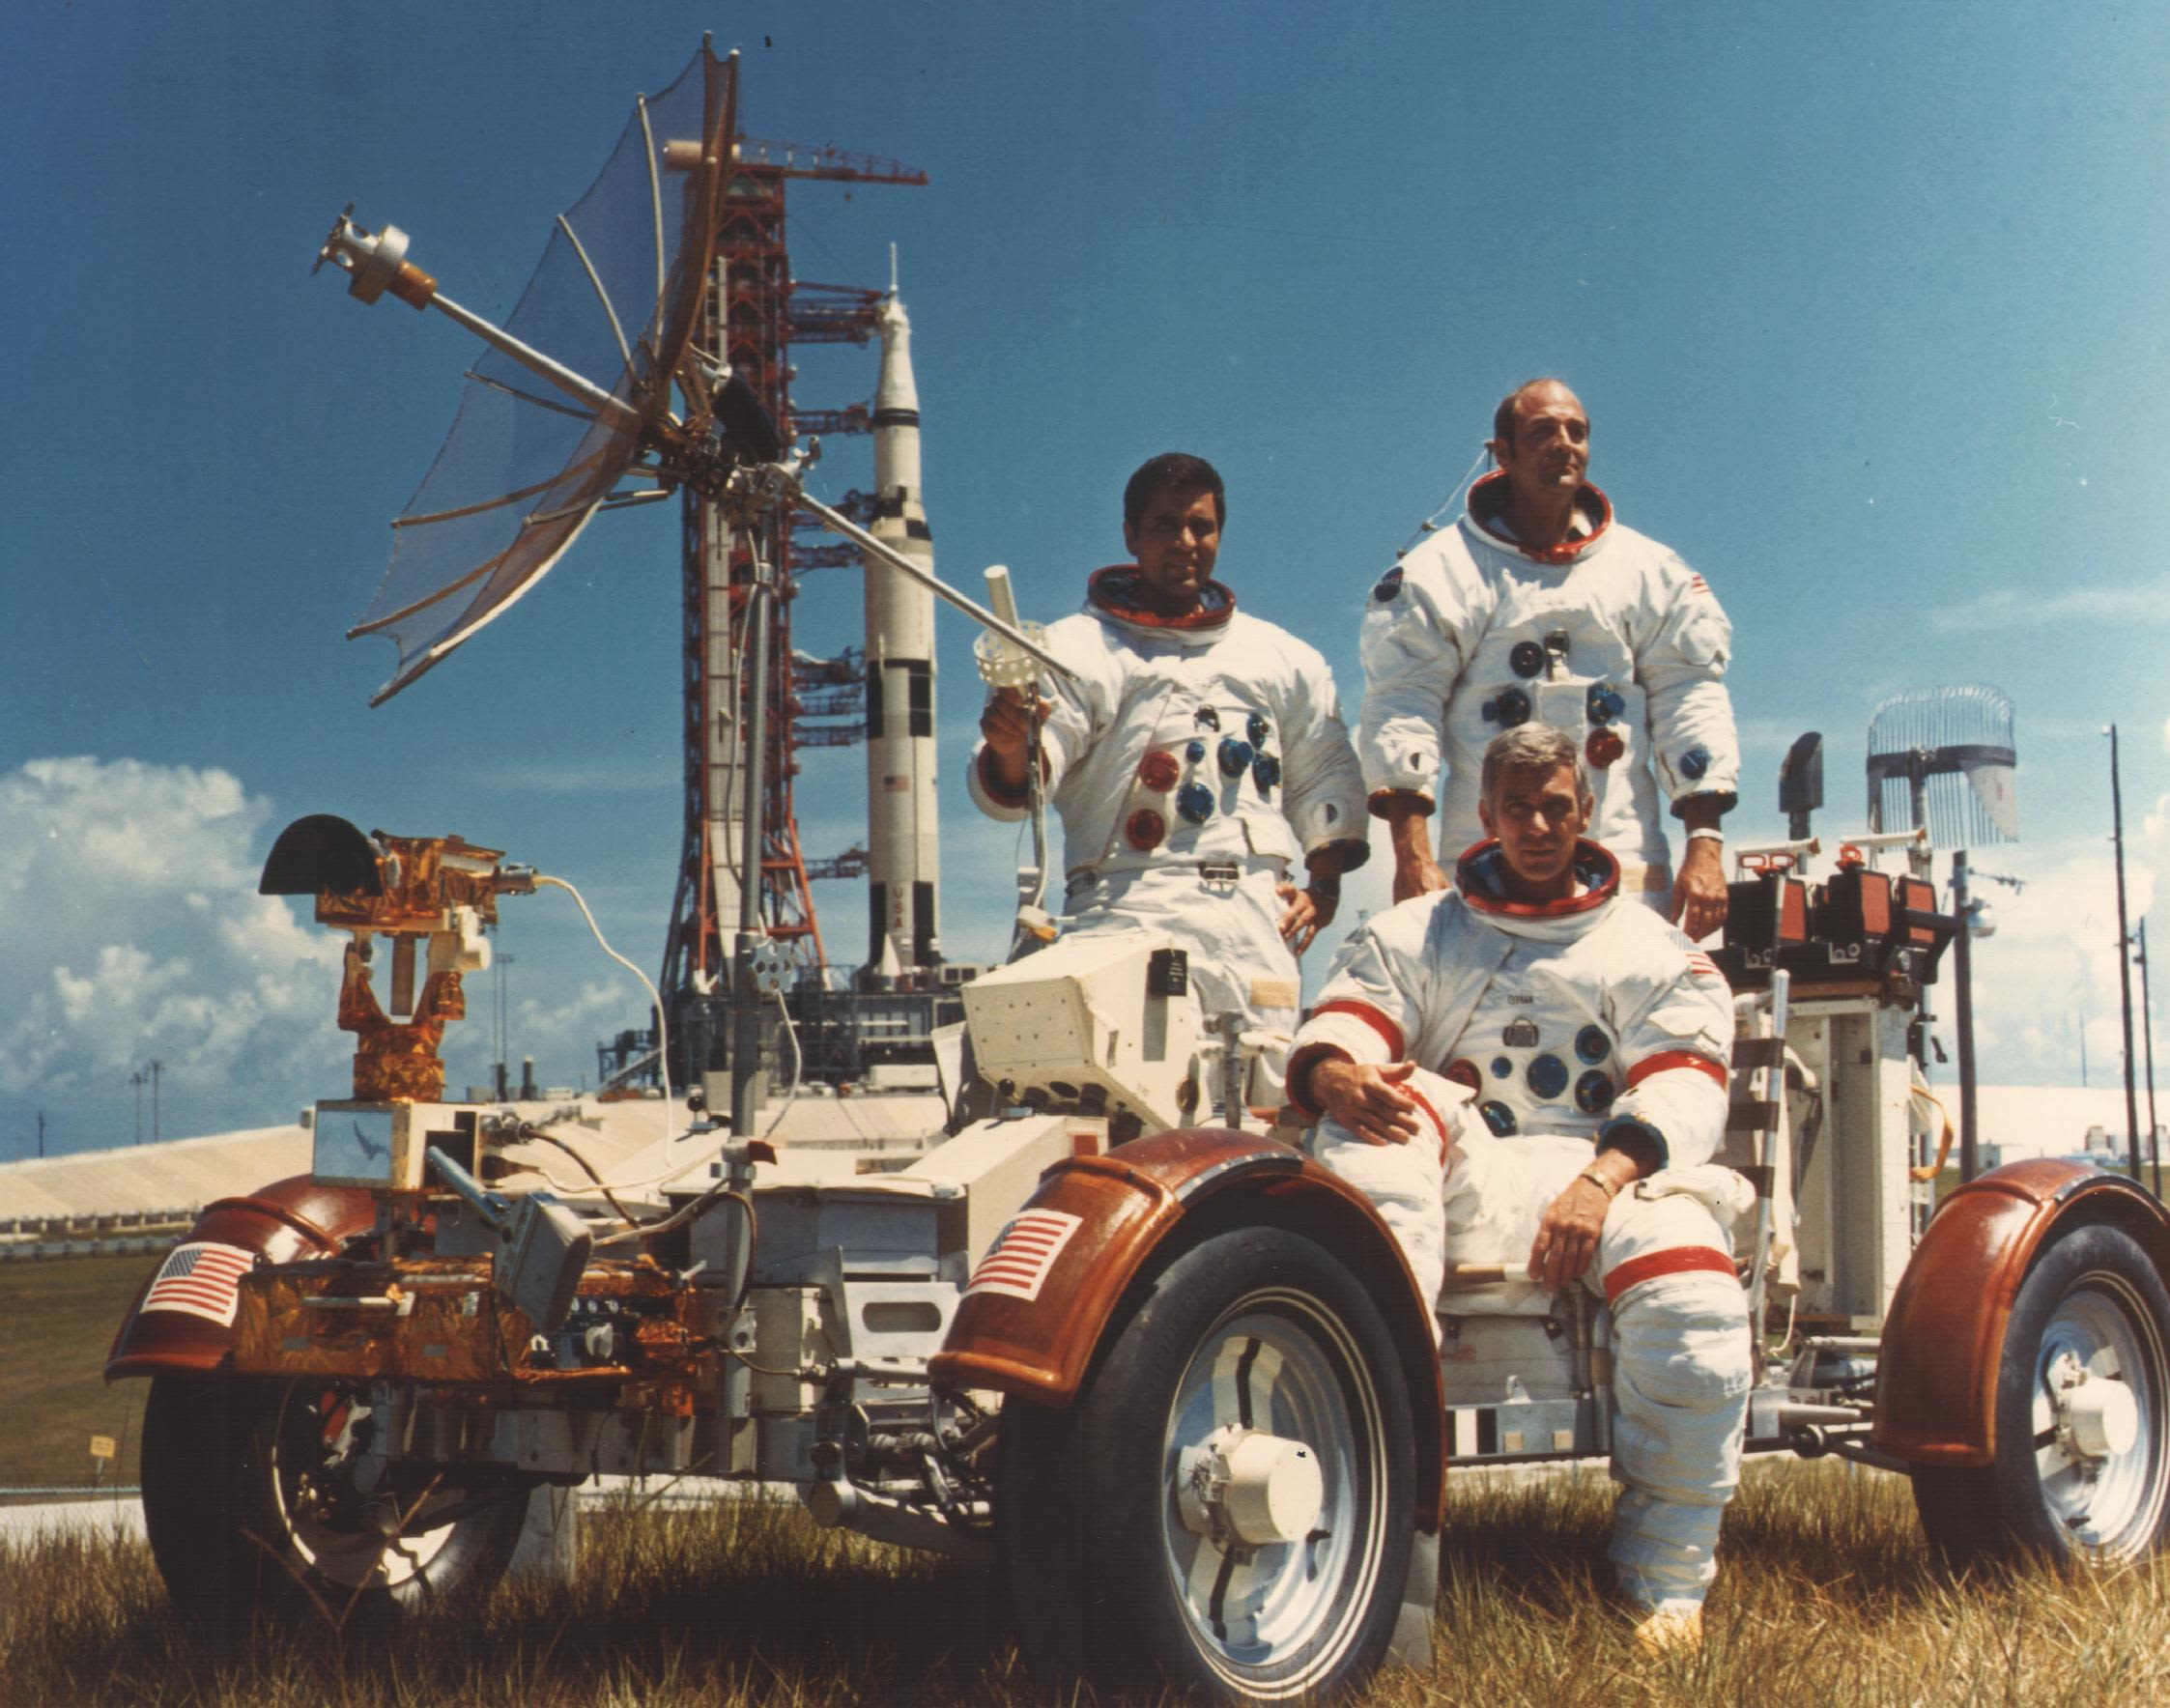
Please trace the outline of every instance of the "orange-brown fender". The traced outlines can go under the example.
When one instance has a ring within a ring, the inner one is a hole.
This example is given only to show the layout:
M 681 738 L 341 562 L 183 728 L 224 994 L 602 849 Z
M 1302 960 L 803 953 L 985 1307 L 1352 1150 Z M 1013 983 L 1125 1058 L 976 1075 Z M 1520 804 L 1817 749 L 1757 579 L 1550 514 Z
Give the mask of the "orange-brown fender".
M 1394 1239 L 1367 1200 L 1332 1174 L 1279 1142 L 1228 1129 L 1185 1129 L 1132 1141 L 1106 1154 L 1064 1159 L 1046 1171 L 1025 1210 L 1077 1218 L 1030 1294 L 968 1288 L 930 1371 L 936 1382 L 990 1390 L 1057 1408 L 1076 1399 L 1105 1330 L 1133 1281 L 1173 1239 L 1185 1243 L 1202 1223 L 1284 1226 L 1316 1237 L 1367 1286 L 1393 1336 L 1412 1401 L 1418 1480 L 1415 1508 L 1424 1529 L 1438 1529 L 1443 1496 L 1444 1402 L 1434 1336 L 1417 1288 Z
M 2038 1252 L 2073 1224 L 2099 1223 L 2119 1228 L 2140 1244 L 2170 1282 L 2170 1214 L 2132 1181 L 2078 1163 L 2045 1158 L 2005 1165 L 1953 1191 L 1933 1217 L 1902 1276 L 1886 1318 L 1878 1362 L 1873 1444 L 1882 1451 L 1924 1466 L 1982 1466 L 1993 1456 L 1995 1398 L 2005 1335 L 2016 1295 Z
M 206 1206 L 182 1243 L 205 1241 L 239 1248 L 276 1264 L 337 1253 L 344 1239 L 372 1227 L 375 1203 L 367 1189 L 328 1186 L 303 1174 L 274 1182 L 249 1195 L 218 1199 Z M 104 1369 L 105 1380 L 173 1372 L 205 1373 L 218 1368 L 229 1355 L 233 1333 L 231 1324 L 193 1311 L 164 1308 L 143 1309 L 143 1300 L 158 1269 L 144 1282 L 115 1336 Z

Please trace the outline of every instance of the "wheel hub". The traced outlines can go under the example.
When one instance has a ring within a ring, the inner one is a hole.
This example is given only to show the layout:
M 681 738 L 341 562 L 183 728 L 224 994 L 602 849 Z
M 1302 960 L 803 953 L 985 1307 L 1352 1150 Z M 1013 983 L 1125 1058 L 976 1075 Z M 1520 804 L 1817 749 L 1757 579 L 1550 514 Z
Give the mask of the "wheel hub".
M 1184 1450 L 1179 1462 L 1183 1478 L 1179 1501 L 1185 1528 L 1224 1550 L 1299 1542 L 1312 1533 L 1324 1506 L 1325 1483 L 1315 1453 L 1304 1443 L 1231 1423 L 1215 1430 L 1200 1444 Z
M 2091 1462 L 2130 1451 L 2138 1439 L 2140 1424 L 2137 1401 L 2128 1385 L 2115 1377 L 2099 1376 L 2080 1367 L 2068 1376 L 2066 1384 L 2058 1396 L 2058 1430 L 2078 1456 Z

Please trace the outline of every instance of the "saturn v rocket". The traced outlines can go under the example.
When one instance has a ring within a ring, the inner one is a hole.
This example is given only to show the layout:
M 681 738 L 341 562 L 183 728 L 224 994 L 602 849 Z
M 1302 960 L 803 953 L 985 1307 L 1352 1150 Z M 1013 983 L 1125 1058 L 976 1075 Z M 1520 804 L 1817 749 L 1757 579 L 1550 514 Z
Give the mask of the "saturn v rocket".
M 938 861 L 934 726 L 934 594 L 870 555 L 865 567 L 870 912 L 869 977 L 885 982 L 930 969 L 939 961 L 937 904 Z M 876 318 L 883 353 L 872 413 L 875 515 L 869 531 L 931 573 L 934 559 L 921 495 L 920 415 L 909 349 L 909 321 L 893 286 Z

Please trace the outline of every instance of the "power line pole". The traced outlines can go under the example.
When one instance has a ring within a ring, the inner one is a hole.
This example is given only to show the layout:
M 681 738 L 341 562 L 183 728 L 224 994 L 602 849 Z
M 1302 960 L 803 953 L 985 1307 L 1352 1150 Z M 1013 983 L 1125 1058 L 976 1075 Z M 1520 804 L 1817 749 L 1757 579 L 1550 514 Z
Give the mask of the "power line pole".
M 2122 1000 L 2126 1101 L 2128 1126 L 2128 1154 L 2130 1174 L 2135 1185 L 2140 1181 L 2139 1127 L 2136 1096 L 2131 993 L 2131 941 L 2127 919 L 2117 726 L 2113 724 L 2105 729 L 2110 741 L 2113 821 Z
M 2149 1148 L 2155 1193 L 2159 1202 L 2161 1195 L 2159 1126 L 2156 1112 L 2152 1042 L 2152 1004 L 2148 964 L 2146 921 L 2144 917 L 2137 929 L 2138 947 L 2135 958 L 2141 970 L 2142 1007 L 2148 1101 Z

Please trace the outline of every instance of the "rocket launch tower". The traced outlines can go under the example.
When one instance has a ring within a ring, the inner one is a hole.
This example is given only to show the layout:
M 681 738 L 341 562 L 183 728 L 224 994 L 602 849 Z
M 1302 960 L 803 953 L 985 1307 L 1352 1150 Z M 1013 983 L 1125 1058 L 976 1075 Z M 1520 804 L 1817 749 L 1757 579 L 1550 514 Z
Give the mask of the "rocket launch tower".
M 731 941 L 742 883 L 757 883 L 767 937 L 791 962 L 786 998 L 798 1018 L 808 1077 L 853 1078 L 870 1061 L 921 1056 L 946 983 L 938 949 L 932 596 L 890 567 L 866 564 L 866 647 L 836 659 L 812 658 L 790 645 L 789 615 L 803 570 L 860 565 L 855 548 L 798 536 L 818 532 L 813 518 L 781 505 L 764 527 L 763 551 L 780 589 L 765 682 L 746 680 L 743 620 L 755 569 L 725 520 L 689 492 L 683 514 L 685 829 L 661 982 L 670 1016 L 672 1083 L 691 1083 L 728 1065 Z M 786 244 L 785 189 L 790 179 L 924 186 L 926 174 L 896 161 L 842 150 L 767 142 L 736 138 L 696 343 L 727 359 L 790 436 L 874 435 L 874 494 L 853 494 L 838 506 L 884 541 L 932 566 L 931 541 L 921 500 L 918 402 L 909 351 L 909 323 L 895 291 L 810 283 L 793 277 Z M 810 861 L 800 847 L 793 793 L 801 748 L 841 746 L 866 739 L 870 807 L 866 847 Z M 873 406 L 801 408 L 790 395 L 793 345 L 871 342 L 878 336 L 883 354 Z M 866 875 L 871 886 L 867 962 L 845 989 L 831 975 L 813 899 L 813 880 Z M 742 737 L 755 693 L 768 697 L 762 852 L 757 872 L 742 872 L 739 852 L 746 809 Z M 600 1051 L 607 1078 L 640 1058 L 644 1040 L 627 1033 Z

